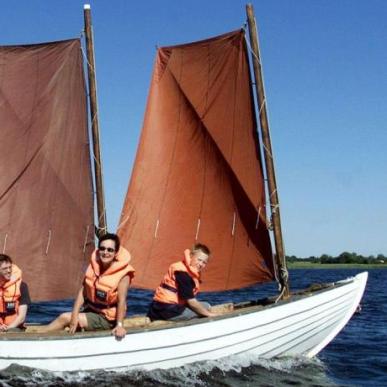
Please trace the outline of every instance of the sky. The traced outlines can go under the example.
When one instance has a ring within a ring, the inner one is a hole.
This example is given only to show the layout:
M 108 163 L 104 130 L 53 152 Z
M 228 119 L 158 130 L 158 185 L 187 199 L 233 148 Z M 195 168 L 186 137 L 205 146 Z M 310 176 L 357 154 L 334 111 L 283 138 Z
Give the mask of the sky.
M 324 254 L 337 255 L 345 251 L 366 255 L 387 254 L 387 49 L 387 0 L 261 0 L 253 2 L 258 27 L 271 133 L 281 210 L 282 224 L 286 254 L 302 257 L 317 256 Z M 94 35 L 99 113 L 108 226 L 112 232 L 116 229 L 128 184 L 141 128 L 157 46 L 171 45 L 199 40 L 240 28 L 246 22 L 245 2 L 237 0 L 168 0 L 160 1 L 90 0 Z M 83 28 L 83 2 L 76 0 L 32 0 L 0 1 L 0 45 L 44 42 L 79 37 Z

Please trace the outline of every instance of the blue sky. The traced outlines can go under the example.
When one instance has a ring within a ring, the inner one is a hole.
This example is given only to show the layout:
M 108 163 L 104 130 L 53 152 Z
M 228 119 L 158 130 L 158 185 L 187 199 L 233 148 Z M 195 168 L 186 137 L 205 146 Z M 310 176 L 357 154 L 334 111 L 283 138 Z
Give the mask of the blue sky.
M 303 257 L 325 253 L 335 255 L 347 250 L 367 255 L 387 254 L 387 75 L 386 24 L 387 2 L 383 0 L 262 0 L 252 2 L 258 23 L 269 115 L 276 168 L 286 252 Z M 178 44 L 217 35 L 241 27 L 245 21 L 245 2 L 237 0 L 200 0 L 192 1 L 174 0 L 137 2 L 123 0 L 111 1 L 93 0 L 91 5 L 95 42 L 99 108 L 108 221 L 111 231 L 116 228 L 129 179 L 143 118 L 155 53 L 155 46 Z M 14 2 L 2 2 L 0 17 L 0 44 L 16 44 L 58 40 L 79 36 L 83 27 L 83 2 L 76 0 L 21 0 Z

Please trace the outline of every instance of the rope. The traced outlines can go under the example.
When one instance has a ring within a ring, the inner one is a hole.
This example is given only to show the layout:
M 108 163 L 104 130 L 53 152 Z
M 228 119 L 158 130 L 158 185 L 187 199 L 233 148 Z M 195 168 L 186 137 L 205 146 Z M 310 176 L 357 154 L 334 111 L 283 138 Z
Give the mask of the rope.
M 45 254 L 48 255 L 49 245 L 50 247 L 51 235 L 52 233 L 51 228 L 48 232 L 48 239 L 46 249 Z
M 106 228 L 107 227 L 99 227 L 99 225 L 94 227 L 96 228 L 96 229 L 100 231 L 100 230 L 103 231 L 107 231 Z M 101 214 L 101 215 L 98 219 L 99 223 L 98 221 L 99 224 L 101 220 L 102 217 L 103 219 L 103 214 Z
M 159 226 L 159 221 L 160 223 L 159 218 L 156 223 L 155 231 L 154 234 L 154 238 L 157 238 L 157 234 Z
M 262 145 L 266 153 L 267 154 L 269 155 L 272 160 L 273 160 L 273 157 L 271 153 L 267 148 L 263 142 L 262 140 Z
M 258 209 L 256 223 L 255 229 L 257 230 L 259 225 L 260 216 L 261 210 L 261 206 L 259 206 Z
M 5 254 L 6 249 L 6 245 L 8 236 L 8 232 L 5 236 L 4 241 L 3 250 L 3 254 Z
M 246 36 L 246 35 L 245 33 L 245 38 L 246 44 L 248 48 L 248 49 L 252 55 L 256 58 L 260 66 L 262 66 L 260 59 L 255 53 L 252 48 L 249 41 Z M 258 49 L 259 51 L 259 48 Z
M 198 236 L 201 223 L 201 219 L 199 218 L 198 217 L 197 228 L 195 238 L 196 242 L 198 240 Z
M 256 55 L 251 46 L 245 34 L 245 39 L 248 49 L 252 56 L 256 58 L 258 62 L 260 67 L 262 68 L 262 64 L 260 60 L 260 57 Z M 267 121 L 269 121 L 268 116 L 269 118 L 268 108 L 266 102 L 266 97 L 265 97 L 259 109 L 259 113 L 260 115 L 264 107 L 266 110 Z M 266 152 L 270 157 L 273 161 L 273 157 L 271 153 L 267 148 L 262 141 L 262 146 L 263 146 Z M 264 89 L 264 80 L 262 72 L 261 72 L 263 91 Z M 267 124 L 267 128 L 270 139 L 271 137 L 270 128 Z M 258 50 L 259 52 L 259 48 L 258 46 Z
M 260 115 L 263 109 L 266 105 L 266 97 L 262 102 L 262 103 L 259 109 L 259 113 Z
M 289 274 L 287 268 L 284 266 L 283 265 L 280 269 L 280 276 L 279 287 L 280 293 L 275 302 L 276 303 L 280 300 L 281 300 L 283 296 L 286 289 L 286 287 L 284 286 L 288 281 Z
M 233 217 L 232 230 L 231 235 L 234 236 L 235 230 L 236 217 L 236 213 L 234 211 Z
M 84 57 L 85 61 L 90 68 L 93 69 L 87 57 L 87 56 L 84 51 L 84 49 L 81 45 L 81 51 Z
M 100 157 L 101 161 L 98 160 L 94 152 L 94 148 L 92 145 L 91 150 L 92 157 L 96 166 L 98 170 L 102 171 L 102 155 L 100 155 Z M 95 76 L 96 76 L 95 66 L 94 64 L 94 69 L 91 65 L 85 52 L 83 47 L 81 45 L 81 51 L 85 61 L 86 62 L 88 67 L 92 70 Z M 96 110 L 91 118 L 91 125 L 93 126 L 95 123 L 97 119 L 98 113 L 98 106 L 96 103 Z M 106 213 L 105 201 L 103 199 L 103 212 L 98 219 L 99 224 L 100 223 Z M 107 228 L 102 228 L 95 226 L 96 230 L 108 231 L 105 229 Z M 87 84 L 88 88 L 88 93 L 86 94 L 90 97 L 90 86 L 91 85 Z M 83 36 L 85 31 L 83 29 L 81 32 L 81 37 Z M 97 94 L 97 85 L 95 85 L 96 91 Z M 96 191 L 94 194 L 96 195 Z M 92 33 L 93 35 L 93 30 Z
M 129 218 L 129 216 L 127 215 L 122 222 L 118 225 L 117 230 L 118 230 L 126 223 Z

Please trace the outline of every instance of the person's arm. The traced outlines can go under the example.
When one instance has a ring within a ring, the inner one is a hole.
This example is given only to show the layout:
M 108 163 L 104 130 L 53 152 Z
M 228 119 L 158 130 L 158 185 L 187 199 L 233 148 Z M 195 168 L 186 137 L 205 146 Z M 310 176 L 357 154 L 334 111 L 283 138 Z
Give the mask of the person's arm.
M 23 324 L 26 318 L 28 307 L 28 305 L 24 304 L 19 306 L 17 316 L 7 327 L 7 329 L 9 329 L 19 327 L 19 325 Z
M 201 316 L 208 317 L 213 317 L 218 316 L 218 314 L 213 312 L 212 312 L 203 306 L 196 298 L 192 298 L 187 300 L 187 306 L 196 313 Z
M 120 280 L 117 290 L 117 295 L 118 299 L 117 308 L 116 325 L 112 332 L 116 337 L 120 339 L 124 337 L 127 332 L 123 326 L 123 321 L 126 315 L 126 304 L 127 294 L 129 287 L 129 276 L 127 275 Z
M 84 290 L 83 286 L 82 286 L 78 293 L 78 294 L 74 303 L 74 304 L 71 315 L 71 319 L 69 325 L 69 333 L 73 334 L 75 333 L 79 323 L 79 320 L 78 320 L 80 309 L 84 303 L 84 296 L 83 294 Z
M 200 316 L 209 317 L 214 317 L 219 315 L 210 311 L 199 302 L 195 297 L 194 292 L 194 288 L 195 284 L 192 278 L 185 272 L 175 272 L 175 276 L 177 285 L 177 289 L 178 293 L 180 299 L 185 300 L 187 307 L 191 309 Z M 189 253 L 189 250 L 186 250 L 185 253 Z

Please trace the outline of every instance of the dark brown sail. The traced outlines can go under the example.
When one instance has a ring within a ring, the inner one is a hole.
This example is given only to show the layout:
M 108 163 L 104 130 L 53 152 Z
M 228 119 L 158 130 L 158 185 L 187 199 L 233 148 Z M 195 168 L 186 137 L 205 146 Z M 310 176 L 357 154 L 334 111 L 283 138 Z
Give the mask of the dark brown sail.
M 158 285 L 169 264 L 182 258 L 184 249 L 199 241 L 208 245 L 213 253 L 211 260 L 203 276 L 203 290 L 224 290 L 272 280 L 274 276 L 271 247 L 265 217 L 265 196 L 251 88 L 251 84 L 244 31 L 236 31 L 215 38 L 189 44 L 160 48 L 158 52 L 138 151 L 120 222 L 119 231 L 123 244 L 133 253 L 133 263 L 137 272 L 134 287 L 153 288 Z
M 0 47 L 0 139 L 1 143 L 0 162 L 0 251 L 10 255 L 23 272 L 23 278 L 28 283 L 33 301 L 74 297 L 80 285 L 86 260 L 93 245 L 94 226 L 93 215 L 93 200 L 90 163 L 85 84 L 79 39 L 45 44 Z

